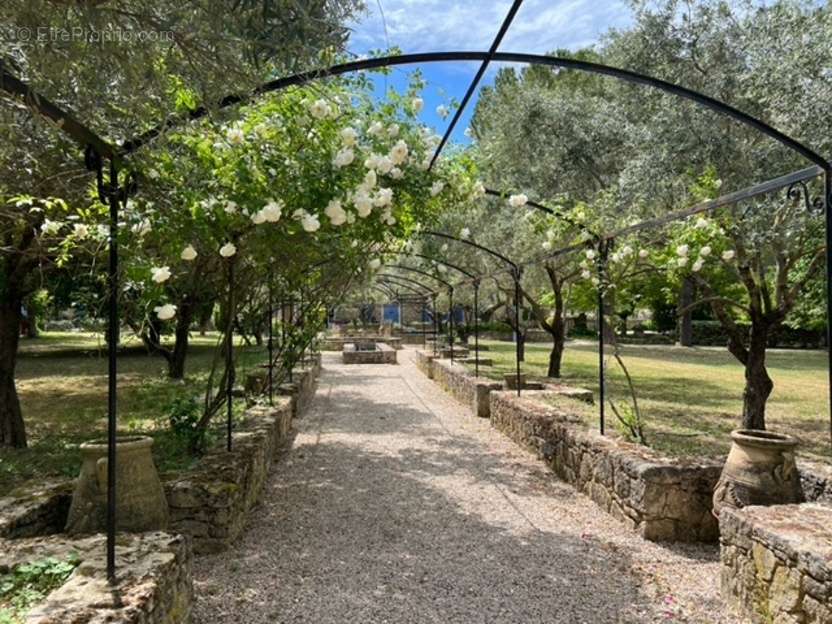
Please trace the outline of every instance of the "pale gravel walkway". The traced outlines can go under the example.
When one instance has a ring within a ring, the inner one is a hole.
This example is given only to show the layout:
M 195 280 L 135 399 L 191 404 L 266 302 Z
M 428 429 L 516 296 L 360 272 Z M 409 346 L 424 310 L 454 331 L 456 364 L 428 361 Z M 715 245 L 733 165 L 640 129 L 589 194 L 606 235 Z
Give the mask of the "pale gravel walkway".
M 560 623 L 685 622 L 731 624 L 740 621 L 724 617 L 718 590 L 717 548 L 663 547 L 640 539 L 567 485 L 559 482 L 538 461 L 439 390 L 414 367 L 410 351 L 399 351 L 400 365 L 343 366 L 336 354 L 325 354 L 323 376 L 311 411 L 294 424 L 299 431 L 293 448 L 276 467 L 244 538 L 231 552 L 196 559 L 196 624 L 319 623 Z

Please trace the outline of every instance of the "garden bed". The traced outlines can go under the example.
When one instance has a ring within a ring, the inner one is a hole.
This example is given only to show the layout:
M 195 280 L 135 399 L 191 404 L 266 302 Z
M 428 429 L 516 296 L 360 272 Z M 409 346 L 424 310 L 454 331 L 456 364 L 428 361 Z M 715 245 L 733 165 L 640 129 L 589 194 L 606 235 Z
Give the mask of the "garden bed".
M 759 623 L 808 624 L 826 624 L 832 621 L 832 507 L 816 504 L 751 507 L 739 510 L 724 509 L 720 516 L 722 570 L 721 577 L 722 592 L 725 599 L 746 616 Z
M 644 537 L 653 541 L 714 542 L 718 536 L 717 524 L 711 513 L 712 492 L 721 472 L 721 463 L 709 459 L 693 460 L 668 459 L 649 449 L 589 430 L 584 423 L 588 407 L 581 401 L 563 397 L 557 398 L 549 391 L 530 391 L 519 397 L 510 392 L 495 392 L 491 394 L 491 423 L 520 445 L 535 453 L 562 479 L 590 497 L 606 511 L 635 529 Z
M 5 611 L 0 607 L 0 621 L 34 624 L 108 623 L 115 624 L 184 624 L 189 622 L 193 598 L 191 549 L 188 538 L 161 532 L 139 534 L 118 534 L 116 546 L 116 584 L 109 584 L 106 572 L 106 538 L 102 535 L 74 539 L 63 536 L 44 537 L 0 542 L 0 585 L 16 586 L 7 594 L 8 602 Z

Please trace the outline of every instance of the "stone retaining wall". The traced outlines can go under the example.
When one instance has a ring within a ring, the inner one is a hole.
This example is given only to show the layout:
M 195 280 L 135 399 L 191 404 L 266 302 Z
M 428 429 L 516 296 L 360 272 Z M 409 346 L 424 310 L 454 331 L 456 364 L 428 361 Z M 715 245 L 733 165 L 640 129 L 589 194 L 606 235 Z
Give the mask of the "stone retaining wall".
M 433 370 L 434 366 L 434 360 L 437 358 L 433 354 L 432 350 L 417 350 L 416 353 L 415 363 L 417 368 L 429 379 L 434 379 L 434 374 Z
M 488 418 L 490 413 L 490 403 L 489 396 L 492 391 L 502 389 L 502 384 L 486 378 L 478 378 L 468 373 L 464 366 L 441 359 L 432 359 L 432 379 L 455 399 L 468 406 L 476 416 Z
M 205 455 L 192 470 L 177 474 L 175 478 L 164 483 L 170 510 L 170 531 L 192 536 L 195 553 L 217 552 L 226 549 L 242 533 L 249 511 L 257 501 L 272 463 L 288 437 L 292 419 L 292 404 L 288 398 L 279 397 L 274 407 L 256 407 L 249 410 L 246 421 L 233 435 L 232 452 L 228 453 L 223 445 L 217 446 Z
M 721 464 L 707 460 L 697 461 L 666 459 L 646 448 L 589 431 L 582 419 L 564 410 L 548 405 L 541 400 L 548 391 L 527 391 L 521 398 L 510 392 L 491 392 L 491 421 L 494 426 L 522 446 L 539 455 L 559 477 L 590 497 L 607 512 L 636 529 L 644 538 L 655 541 L 712 542 L 718 538 L 718 526 L 711 513 L 712 490 L 720 475 Z
M 0 499 L 0 539 L 15 539 L 49 535 L 62 532 L 66 522 L 73 491 L 74 480 L 70 479 L 58 479 L 14 491 L 8 496 Z
M 194 594 L 192 582 L 192 553 L 187 538 L 160 532 L 140 534 L 119 534 L 116 549 L 117 582 L 115 587 L 108 582 L 106 572 L 106 538 L 102 535 L 74 539 L 63 536 L 56 536 L 0 542 L 0 573 L 9 571 L 17 565 L 40 561 L 50 556 L 64 561 L 72 554 L 82 560 L 63 585 L 49 593 L 44 600 L 31 609 L 25 620 L 29 624 L 109 623 L 114 624 L 185 624 L 189 623 Z
M 397 351 L 382 341 L 382 343 L 372 343 L 374 350 L 366 350 L 358 348 L 361 343 L 345 343 L 342 354 L 343 364 L 397 364 Z
M 723 597 L 744 615 L 759 624 L 827 624 L 832 622 L 832 507 L 816 503 L 765 507 L 750 507 L 739 510 L 724 509 L 720 516 L 722 573 L 721 582 Z

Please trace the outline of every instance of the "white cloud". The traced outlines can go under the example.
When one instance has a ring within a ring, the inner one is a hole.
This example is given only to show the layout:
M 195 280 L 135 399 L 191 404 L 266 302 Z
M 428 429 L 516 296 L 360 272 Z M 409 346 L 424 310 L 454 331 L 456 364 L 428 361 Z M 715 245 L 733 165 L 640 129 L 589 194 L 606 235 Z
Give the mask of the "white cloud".
M 475 0 L 381 0 L 384 21 L 375 1 L 369 0 L 367 14 L 352 26 L 354 31 L 350 46 L 355 52 L 362 53 L 370 49 L 386 48 L 388 44 L 401 47 L 405 53 L 452 50 L 487 50 L 511 4 L 510 0 L 501 0 L 488 3 Z M 501 46 L 501 51 L 543 53 L 559 48 L 573 49 L 587 46 L 598 41 L 600 35 L 610 28 L 628 23 L 631 14 L 624 0 L 610 0 L 602 3 L 592 0 L 563 0 L 554 4 L 549 0 L 527 0 L 518 13 Z

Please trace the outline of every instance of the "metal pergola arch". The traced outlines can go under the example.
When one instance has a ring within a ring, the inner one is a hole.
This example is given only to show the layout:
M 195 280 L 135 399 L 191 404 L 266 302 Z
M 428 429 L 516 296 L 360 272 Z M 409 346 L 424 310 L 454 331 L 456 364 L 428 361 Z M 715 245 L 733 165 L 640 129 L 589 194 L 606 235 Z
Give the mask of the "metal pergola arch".
M 398 287 L 409 288 L 413 293 L 418 293 L 425 299 L 430 298 L 432 304 L 431 309 L 432 331 L 434 350 L 434 354 L 436 354 L 436 340 L 439 331 L 438 326 L 438 319 L 436 307 L 437 292 L 431 289 L 420 282 L 403 276 L 378 273 L 375 277 L 381 281 Z M 423 324 L 423 346 L 425 346 L 427 340 L 425 328 Z
M 381 57 L 339 64 L 320 70 L 314 70 L 268 82 L 246 96 L 229 95 L 219 103 L 219 107 L 230 106 L 269 92 L 327 77 L 363 70 L 419 63 L 477 61 L 482 64 L 468 93 L 472 93 L 490 62 L 520 63 L 562 68 L 594 73 L 653 88 L 690 101 L 744 124 L 773 139 L 821 168 L 824 175 L 824 188 L 821 206 L 825 211 L 827 310 L 827 347 L 829 351 L 829 384 L 832 389 L 832 258 L 832 164 L 810 148 L 766 123 L 717 99 L 679 85 L 625 69 L 568 58 L 496 51 L 522 0 L 515 0 L 488 52 L 442 52 Z M 56 123 L 84 149 L 88 168 L 96 172 L 100 200 L 109 206 L 109 256 L 108 277 L 110 292 L 108 308 L 108 435 L 107 538 L 107 568 L 109 580 L 114 580 L 115 571 L 116 423 L 116 349 L 118 337 L 118 254 L 117 243 L 119 206 L 134 186 L 129 180 L 119 183 L 119 167 L 125 157 L 178 121 L 170 120 L 116 148 L 50 101 L 35 93 L 23 82 L 8 72 L 0 62 L 0 89 L 22 98 L 38 113 Z M 202 107 L 191 112 L 185 119 L 197 119 L 207 114 L 208 108 Z M 103 159 L 109 159 L 109 181 L 105 184 L 103 178 Z M 830 397 L 830 420 L 832 424 L 832 391 Z M 461 106 L 454 118 L 454 124 L 461 114 Z M 441 147 L 435 154 L 431 166 L 439 156 Z
M 473 288 L 474 300 L 473 304 L 475 351 L 475 375 L 479 378 L 479 369 L 480 363 L 479 350 L 479 320 L 478 316 L 479 308 L 479 290 L 481 283 L 480 276 L 446 260 L 440 260 L 420 253 L 400 251 L 386 251 L 385 254 L 395 254 L 420 258 L 446 266 L 459 272 L 470 279 Z M 451 360 L 453 363 L 453 350 L 451 347 Z

